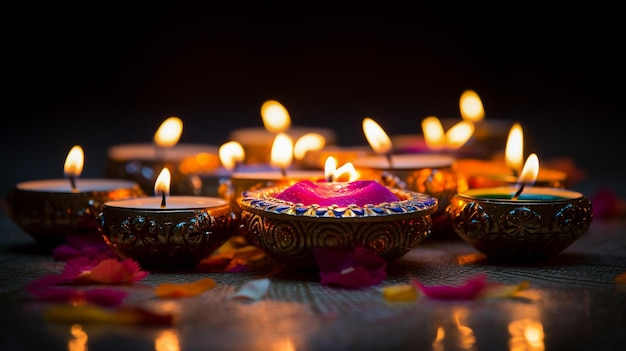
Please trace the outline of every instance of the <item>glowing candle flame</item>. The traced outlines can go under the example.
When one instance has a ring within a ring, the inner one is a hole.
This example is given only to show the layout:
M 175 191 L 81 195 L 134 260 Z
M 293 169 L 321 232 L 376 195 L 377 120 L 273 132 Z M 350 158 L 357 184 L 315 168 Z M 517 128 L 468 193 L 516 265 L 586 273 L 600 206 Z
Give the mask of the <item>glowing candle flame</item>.
M 457 149 L 463 146 L 472 136 L 474 132 L 474 126 L 472 122 L 466 121 L 461 121 L 457 123 L 446 132 L 444 132 L 443 126 L 438 118 L 433 115 L 422 120 L 422 128 L 426 145 L 432 150 L 453 149 Z
M 64 174 L 68 177 L 79 177 L 82 172 L 84 164 L 84 153 L 82 147 L 78 145 L 72 147 L 67 156 L 64 166 Z
M 529 185 L 533 185 L 536 180 L 539 170 L 539 162 L 538 157 L 534 152 L 528 156 L 518 180 L 518 183 Z
M 335 181 L 344 181 L 341 179 L 347 178 L 346 182 L 351 182 L 358 179 L 358 173 L 352 163 L 348 162 L 342 166 L 338 168 L 337 167 L 338 162 L 336 158 L 330 155 L 325 162 L 325 179 L 330 182 Z
M 484 117 L 484 110 L 482 102 L 478 95 L 475 91 L 471 90 L 467 90 L 462 93 L 459 101 L 460 111 L 463 119 L 467 121 L 475 123 L 481 121 Z
M 523 157 L 523 133 L 521 125 L 519 123 L 515 123 L 511 128 L 509 132 L 505 150 L 505 162 L 507 166 L 513 170 L 516 174 L 520 174 L 522 170 L 524 160 Z
M 264 102 L 261 108 L 261 114 L 264 126 L 267 131 L 274 133 L 279 133 L 284 132 L 290 127 L 291 123 L 289 114 L 284 106 L 277 101 L 273 100 L 269 100 Z
M 293 143 L 291 139 L 287 134 L 283 133 L 278 133 L 274 140 L 271 151 L 271 156 L 270 161 L 272 165 L 281 168 L 283 171 L 288 168 L 291 164 L 293 160 Z
M 461 121 L 456 124 L 452 127 L 446 132 L 446 146 L 451 149 L 457 149 L 463 146 L 472 136 L 474 132 L 474 123 L 466 121 Z
M 324 168 L 325 172 L 325 179 L 330 182 L 334 181 L 334 175 L 337 168 L 338 163 L 336 158 L 332 156 L 330 156 L 326 159 Z
M 307 151 L 315 151 L 320 150 L 324 147 L 326 142 L 325 137 L 318 133 L 306 133 L 297 140 L 294 147 L 293 155 L 296 160 L 302 160 L 305 156 Z
M 242 162 L 245 158 L 245 152 L 242 145 L 236 141 L 230 141 L 225 143 L 220 146 L 218 152 L 220 160 L 224 168 L 231 172 L 236 166 L 237 162 Z
M 168 168 L 164 167 L 157 178 L 155 182 L 154 191 L 156 195 L 161 194 L 162 198 L 161 207 L 165 207 L 165 200 L 168 195 L 170 190 L 171 176 L 170 172 Z
M 175 145 L 179 140 L 182 133 L 183 124 L 181 119 L 177 117 L 169 117 L 161 124 L 154 136 L 155 143 L 161 147 L 171 147 Z
M 526 185 L 532 186 L 535 182 L 539 171 L 539 162 L 538 157 L 534 152 L 528 156 L 521 173 L 518 179 L 519 188 L 513 196 L 512 199 L 515 200 L 520 196 L 524 189 Z
M 334 175 L 334 179 L 337 181 L 342 181 L 343 178 L 347 177 L 347 182 L 351 182 L 357 180 L 358 178 L 358 173 L 355 168 L 353 164 L 350 162 L 348 162 L 335 170 Z
M 444 129 L 440 121 L 437 117 L 431 116 L 423 119 L 421 124 L 424 137 L 426 143 L 429 148 L 433 150 L 440 150 L 445 148 L 446 142 L 445 134 Z
M 392 145 L 391 141 L 389 137 L 379 124 L 369 117 L 363 118 L 362 127 L 365 135 L 368 142 L 374 151 L 379 154 L 387 154 L 391 151 Z

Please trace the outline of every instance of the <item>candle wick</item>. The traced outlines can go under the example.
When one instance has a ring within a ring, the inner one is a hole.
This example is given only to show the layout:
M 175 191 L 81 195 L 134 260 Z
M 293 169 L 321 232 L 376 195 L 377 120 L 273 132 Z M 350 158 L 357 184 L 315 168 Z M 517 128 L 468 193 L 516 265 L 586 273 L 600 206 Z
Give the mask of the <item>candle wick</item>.
M 166 206 L 166 198 L 165 191 L 163 191 L 162 194 L 161 204 L 161 208 L 165 208 Z
M 332 174 L 330 175 L 326 178 L 327 183 L 328 182 L 333 182 L 334 178 Z
M 517 200 L 524 189 L 524 184 L 523 182 L 520 186 L 520 187 L 514 195 L 513 194 L 512 200 Z
M 68 178 L 70 182 L 70 185 L 73 192 L 77 191 L 76 183 L 75 178 L 76 177 L 70 176 Z
M 391 152 L 387 153 L 385 155 L 387 159 L 389 164 L 389 168 L 393 168 L 392 156 Z
M 281 168 L 281 175 L 284 177 L 286 177 L 286 170 L 285 168 Z

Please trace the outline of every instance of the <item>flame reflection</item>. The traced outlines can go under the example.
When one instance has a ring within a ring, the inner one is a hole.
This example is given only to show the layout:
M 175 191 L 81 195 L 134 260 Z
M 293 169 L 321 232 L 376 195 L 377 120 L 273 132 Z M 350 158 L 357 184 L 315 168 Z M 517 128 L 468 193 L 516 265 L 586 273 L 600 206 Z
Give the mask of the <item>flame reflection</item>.
M 165 330 L 159 334 L 155 340 L 155 351 L 180 351 L 180 344 L 179 339 L 177 333 L 173 330 Z
M 510 335 L 509 346 L 509 351 L 543 351 L 545 348 L 544 339 L 545 335 L 543 329 L 543 325 L 539 322 L 532 319 L 524 318 L 522 319 L 515 320 L 509 323 L 508 330 Z
M 80 324 L 73 324 L 70 328 L 70 334 L 72 335 L 72 339 L 68 343 L 68 351 L 85 351 L 89 348 L 87 346 L 88 336 L 86 332 L 85 332 Z

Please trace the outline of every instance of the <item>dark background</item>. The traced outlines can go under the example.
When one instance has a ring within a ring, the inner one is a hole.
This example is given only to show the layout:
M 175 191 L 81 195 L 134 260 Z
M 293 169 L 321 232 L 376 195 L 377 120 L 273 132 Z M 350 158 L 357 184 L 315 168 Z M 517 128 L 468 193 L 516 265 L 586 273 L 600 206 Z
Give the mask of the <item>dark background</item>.
M 5 165 L 0 184 L 4 193 L 18 181 L 62 177 L 63 160 L 72 145 L 82 144 L 86 155 L 83 177 L 102 177 L 107 147 L 118 143 L 149 142 L 160 123 L 169 116 L 180 116 L 186 124 L 180 142 L 218 144 L 228 141 L 228 133 L 237 127 L 262 126 L 259 108 L 266 99 L 277 99 L 288 109 L 294 126 L 321 126 L 335 129 L 341 145 L 367 145 L 360 126 L 364 116 L 374 117 L 389 134 L 421 133 L 420 121 L 431 114 L 441 118 L 460 118 L 458 99 L 465 89 L 475 89 L 484 103 L 487 119 L 510 119 L 522 122 L 534 149 L 541 159 L 569 156 L 594 182 L 577 184 L 581 191 L 592 192 L 597 185 L 623 181 L 623 132 L 624 26 L 618 9 L 595 2 L 577 8 L 570 3 L 565 7 L 525 3 L 487 6 L 470 2 L 463 4 L 378 3 L 347 6 L 321 2 L 284 4 L 239 2 L 198 4 L 153 2 L 142 7 L 107 3 L 53 4 L 6 5 L 3 18 L 4 113 L 1 143 Z

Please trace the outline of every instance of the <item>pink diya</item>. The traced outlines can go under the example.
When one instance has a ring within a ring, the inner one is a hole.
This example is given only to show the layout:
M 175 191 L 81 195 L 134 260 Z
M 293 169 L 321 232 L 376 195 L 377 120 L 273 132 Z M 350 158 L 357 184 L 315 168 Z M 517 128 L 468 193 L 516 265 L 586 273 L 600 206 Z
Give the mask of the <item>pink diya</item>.
M 269 256 L 281 263 L 301 268 L 318 269 L 314 254 L 314 248 L 325 248 L 348 249 L 361 246 L 372 249 L 388 262 L 398 259 L 415 247 L 431 233 L 432 221 L 430 215 L 437 210 L 438 203 L 436 198 L 421 193 L 388 187 L 374 181 L 361 181 L 339 182 L 329 181 L 315 182 L 308 180 L 303 180 L 294 184 L 257 189 L 243 192 L 238 202 L 242 210 L 241 221 L 242 235 L 254 245 L 266 251 Z

